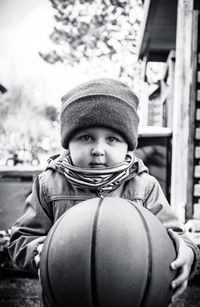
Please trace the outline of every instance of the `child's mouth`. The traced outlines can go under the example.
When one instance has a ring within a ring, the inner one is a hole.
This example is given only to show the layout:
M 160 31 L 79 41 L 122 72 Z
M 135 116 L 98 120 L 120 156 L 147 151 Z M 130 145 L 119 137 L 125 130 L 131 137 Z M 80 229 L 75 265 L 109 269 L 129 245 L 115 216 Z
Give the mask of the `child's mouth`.
M 89 164 L 90 168 L 105 168 L 106 166 L 106 164 L 102 163 L 91 163 Z

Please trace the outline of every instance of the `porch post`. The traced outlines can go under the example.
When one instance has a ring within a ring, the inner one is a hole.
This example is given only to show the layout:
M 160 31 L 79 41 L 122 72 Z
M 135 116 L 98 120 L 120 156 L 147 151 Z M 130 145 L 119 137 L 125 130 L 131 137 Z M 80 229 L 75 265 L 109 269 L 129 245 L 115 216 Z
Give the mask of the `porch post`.
M 193 0 L 178 0 L 177 19 L 176 44 L 175 80 L 174 89 L 173 123 L 172 155 L 171 188 L 171 204 L 181 222 L 185 222 L 185 210 L 188 205 L 192 208 L 193 180 L 193 169 L 194 135 L 195 99 L 194 91 L 195 75 L 193 61 L 195 60 L 194 55 L 193 37 L 194 33 L 193 21 L 194 17 Z

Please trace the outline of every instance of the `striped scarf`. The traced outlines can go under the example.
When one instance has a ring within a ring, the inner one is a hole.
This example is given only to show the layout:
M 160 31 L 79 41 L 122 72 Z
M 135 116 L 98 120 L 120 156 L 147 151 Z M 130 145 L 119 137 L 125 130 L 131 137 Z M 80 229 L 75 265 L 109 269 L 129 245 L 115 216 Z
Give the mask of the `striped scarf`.
M 103 169 L 81 168 L 72 165 L 71 159 L 68 155 L 61 161 L 55 162 L 56 170 L 65 176 L 69 182 L 81 188 L 86 188 L 99 190 L 104 191 L 109 191 L 113 190 L 119 186 L 124 179 L 128 177 L 130 173 L 130 169 L 133 165 L 135 158 L 127 154 L 125 161 L 119 164 L 114 167 L 108 167 Z

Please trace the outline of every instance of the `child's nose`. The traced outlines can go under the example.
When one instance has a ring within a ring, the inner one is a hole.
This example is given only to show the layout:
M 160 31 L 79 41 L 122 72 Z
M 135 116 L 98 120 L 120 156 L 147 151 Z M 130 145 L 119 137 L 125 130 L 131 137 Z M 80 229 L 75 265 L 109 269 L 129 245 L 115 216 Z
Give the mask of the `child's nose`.
M 91 152 L 91 154 L 95 156 L 99 156 L 104 155 L 104 150 L 103 146 L 99 143 L 97 144 L 95 144 L 92 149 Z

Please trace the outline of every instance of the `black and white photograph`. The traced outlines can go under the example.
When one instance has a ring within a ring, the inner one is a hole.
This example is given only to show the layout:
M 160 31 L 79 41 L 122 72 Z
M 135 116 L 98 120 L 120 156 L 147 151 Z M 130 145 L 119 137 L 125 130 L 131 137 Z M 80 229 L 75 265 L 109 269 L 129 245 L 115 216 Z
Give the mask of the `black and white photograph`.
M 0 0 L 0 211 L 0 307 L 200 307 L 200 0 Z

